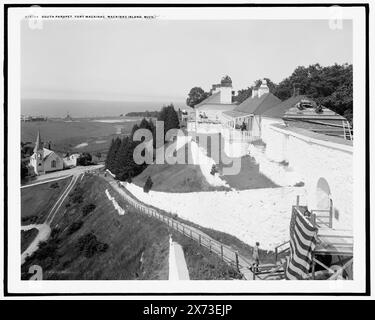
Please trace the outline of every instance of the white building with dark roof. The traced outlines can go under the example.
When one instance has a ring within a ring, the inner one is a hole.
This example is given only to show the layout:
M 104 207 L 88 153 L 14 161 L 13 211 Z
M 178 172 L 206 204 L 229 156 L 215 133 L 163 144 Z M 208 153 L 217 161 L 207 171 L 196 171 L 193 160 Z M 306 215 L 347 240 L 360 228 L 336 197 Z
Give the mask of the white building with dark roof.
M 229 76 L 224 76 L 219 84 L 212 84 L 211 95 L 197 105 L 195 107 L 195 115 L 199 121 L 204 122 L 217 123 L 221 123 L 223 118 L 222 116 L 224 112 L 233 110 L 237 106 L 232 101 L 233 92 L 232 81 Z
M 43 143 L 41 141 L 40 132 L 38 132 L 33 154 L 30 158 L 30 166 L 33 170 L 35 175 L 40 175 L 49 172 L 55 171 L 62 170 L 64 166 L 62 157 L 60 157 L 57 153 L 53 151 L 43 147 Z

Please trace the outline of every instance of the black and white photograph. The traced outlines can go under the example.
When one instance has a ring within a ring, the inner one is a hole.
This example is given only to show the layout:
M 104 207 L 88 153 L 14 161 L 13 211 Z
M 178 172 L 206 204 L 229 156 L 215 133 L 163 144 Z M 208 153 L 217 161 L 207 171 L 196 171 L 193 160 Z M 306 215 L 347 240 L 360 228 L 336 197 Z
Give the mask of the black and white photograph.
M 363 294 L 368 292 L 369 269 L 368 146 L 369 93 L 368 89 L 368 4 L 318 5 L 256 5 L 156 6 L 144 4 L 140 6 L 62 5 L 35 5 L 31 3 L 6 7 L 6 67 L 4 92 L 6 116 L 5 168 L 7 197 L 4 213 L 6 288 L 8 294 L 156 294 L 243 294 L 290 293 Z

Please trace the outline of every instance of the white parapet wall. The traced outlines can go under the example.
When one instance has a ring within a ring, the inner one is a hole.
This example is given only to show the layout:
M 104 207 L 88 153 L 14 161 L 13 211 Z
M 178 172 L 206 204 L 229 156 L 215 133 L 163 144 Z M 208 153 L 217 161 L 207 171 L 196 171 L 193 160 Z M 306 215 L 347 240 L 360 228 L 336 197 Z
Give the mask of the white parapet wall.
M 193 163 L 195 165 L 199 165 L 200 168 L 203 175 L 205 176 L 206 180 L 210 185 L 218 187 L 222 186 L 226 187 L 230 187 L 225 181 L 221 179 L 216 172 L 213 176 L 211 172 L 212 167 L 216 164 L 214 160 L 207 156 L 207 152 L 204 148 L 199 146 L 195 141 L 191 141 L 190 144 Z
M 248 148 L 249 155 L 254 158 L 259 165 L 259 171 L 271 180 L 276 184 L 280 186 L 293 186 L 299 183 L 304 183 L 304 179 L 302 175 L 298 173 L 289 166 L 281 162 L 278 162 L 268 158 L 266 154 L 266 147 L 250 144 Z
M 266 145 L 263 155 L 260 155 L 258 151 L 255 147 L 251 147 L 250 153 L 262 163 L 266 163 L 268 160 L 268 165 L 260 166 L 261 172 L 268 176 L 281 177 L 280 173 L 275 173 L 274 169 L 270 163 L 278 163 L 282 162 L 288 164 L 284 169 L 294 173 L 296 183 L 300 178 L 305 184 L 308 195 L 308 205 L 310 210 L 319 209 L 328 209 L 331 204 L 334 213 L 333 226 L 335 228 L 352 229 L 353 205 L 353 143 L 337 137 L 332 137 L 297 128 L 286 127 L 279 124 L 271 124 L 263 132 L 262 138 Z M 286 183 L 290 183 L 294 180 L 285 171 L 284 175 Z M 322 201 L 323 193 L 326 193 L 326 201 Z

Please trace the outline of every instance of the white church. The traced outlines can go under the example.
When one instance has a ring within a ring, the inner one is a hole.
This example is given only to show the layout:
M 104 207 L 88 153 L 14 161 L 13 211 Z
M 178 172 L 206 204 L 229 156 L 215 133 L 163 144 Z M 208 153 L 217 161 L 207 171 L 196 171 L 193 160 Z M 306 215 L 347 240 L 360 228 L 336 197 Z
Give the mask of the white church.
M 29 165 L 32 169 L 34 174 L 41 175 L 50 172 L 61 170 L 64 168 L 64 162 L 62 157 L 61 157 L 55 152 L 51 150 L 44 147 L 41 141 L 40 132 L 38 132 L 33 154 L 30 158 L 30 163 Z

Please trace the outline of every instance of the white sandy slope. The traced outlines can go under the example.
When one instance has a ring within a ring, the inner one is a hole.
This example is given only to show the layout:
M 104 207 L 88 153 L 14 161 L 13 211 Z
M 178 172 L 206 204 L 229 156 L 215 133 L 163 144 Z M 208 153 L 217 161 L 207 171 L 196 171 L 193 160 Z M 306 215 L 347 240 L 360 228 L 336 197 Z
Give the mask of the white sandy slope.
M 305 188 L 288 187 L 232 191 L 177 193 L 171 193 L 150 191 L 144 194 L 143 189 L 133 184 L 123 183 L 126 188 L 137 198 L 143 202 L 172 213 L 177 213 L 179 217 L 195 223 L 203 227 L 210 228 L 230 234 L 252 246 L 258 241 L 262 249 L 273 250 L 275 246 L 289 239 L 289 226 L 292 206 L 296 203 L 296 195 L 301 195 L 300 204 L 304 203 Z

